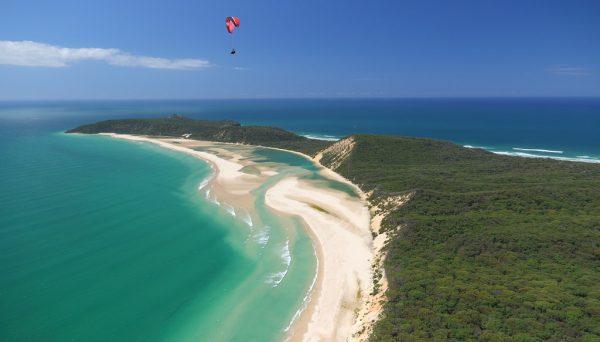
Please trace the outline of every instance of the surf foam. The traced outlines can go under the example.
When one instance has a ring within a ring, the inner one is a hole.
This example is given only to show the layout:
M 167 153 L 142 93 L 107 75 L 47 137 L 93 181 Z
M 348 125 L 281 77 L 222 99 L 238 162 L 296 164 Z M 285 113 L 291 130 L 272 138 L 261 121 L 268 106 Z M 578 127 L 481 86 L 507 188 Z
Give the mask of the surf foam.
M 307 138 L 316 140 L 333 141 L 337 141 L 341 139 L 340 137 L 335 136 L 331 135 L 319 134 L 300 134 L 303 136 Z
M 313 249 L 315 255 L 316 263 L 316 268 L 312 282 L 310 286 L 303 299 L 301 307 L 297 310 L 288 324 L 284 330 L 284 332 L 288 332 L 293 325 L 301 315 L 308 306 L 312 299 L 312 295 L 313 289 L 316 283 L 318 275 L 319 261 L 316 257 L 316 253 Z
M 467 145 L 463 145 L 463 147 L 471 149 L 479 149 L 490 150 L 490 148 L 481 146 Z
M 291 263 L 291 255 L 289 247 L 289 239 L 283 247 L 281 253 L 281 259 L 285 266 L 285 268 L 283 271 L 271 273 L 267 278 L 266 283 L 268 284 L 272 284 L 272 287 L 277 287 L 283 280 L 287 274 L 289 267 Z
M 246 211 L 243 215 L 242 219 L 249 227 L 253 227 L 253 222 L 251 217 Z
M 559 160 L 564 161 L 578 162 L 595 163 L 600 163 L 600 159 L 591 158 L 571 157 L 548 156 L 546 155 L 537 155 L 529 153 L 522 152 L 502 151 L 490 151 L 492 152 L 501 155 L 514 156 L 530 158 L 542 158 Z
M 210 179 L 211 178 L 207 178 L 205 179 L 199 184 L 198 188 L 199 192 L 201 190 L 209 183 Z
M 270 232 L 270 228 L 269 226 L 265 226 L 263 230 L 259 231 L 254 237 L 254 240 L 260 245 L 264 248 L 268 243 L 270 237 L 269 232 Z
M 224 202 L 223 201 L 223 206 L 228 213 L 234 217 L 236 216 L 235 208 L 232 206 Z
M 513 147 L 512 149 L 517 151 L 536 152 L 546 153 L 559 154 L 563 154 L 563 151 L 557 150 L 538 149 L 532 148 L 527 148 Z

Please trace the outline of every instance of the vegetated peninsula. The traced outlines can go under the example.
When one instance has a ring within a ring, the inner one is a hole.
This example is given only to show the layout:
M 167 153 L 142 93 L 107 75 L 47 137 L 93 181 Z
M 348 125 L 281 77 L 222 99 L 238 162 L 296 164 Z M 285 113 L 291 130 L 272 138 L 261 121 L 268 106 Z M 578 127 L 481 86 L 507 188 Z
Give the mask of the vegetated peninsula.
M 67 131 L 67 133 L 114 133 L 169 137 L 185 137 L 191 139 L 221 142 L 251 144 L 293 150 L 312 156 L 332 143 L 330 142 L 306 138 L 279 128 L 263 126 L 242 126 L 239 122 L 228 120 L 215 121 L 207 120 L 197 120 L 178 115 L 173 115 L 164 118 L 108 120 L 78 127 Z
M 384 271 L 377 274 L 375 289 L 386 299 L 381 317 L 365 329 L 371 340 L 382 341 L 413 339 L 559 339 L 600 339 L 600 165 L 555 160 L 503 156 L 477 149 L 468 149 L 452 143 L 427 139 L 371 135 L 353 135 L 334 143 L 308 139 L 277 128 L 240 125 L 230 121 L 213 122 L 171 117 L 162 119 L 111 120 L 76 128 L 68 132 L 87 133 L 119 133 L 181 137 L 187 133 L 191 139 L 246 143 L 288 149 L 306 154 L 360 186 L 367 193 L 372 212 L 372 227 L 375 241 L 384 242 Z

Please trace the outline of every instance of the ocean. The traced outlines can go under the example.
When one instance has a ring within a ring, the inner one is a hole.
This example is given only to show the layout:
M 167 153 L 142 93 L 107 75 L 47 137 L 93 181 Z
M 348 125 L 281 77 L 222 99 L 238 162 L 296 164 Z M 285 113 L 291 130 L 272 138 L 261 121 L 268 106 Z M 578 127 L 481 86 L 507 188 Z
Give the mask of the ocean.
M 354 133 L 394 134 L 442 139 L 503 154 L 560 158 L 600 163 L 600 99 L 335 99 L 326 100 L 247 100 L 0 102 L 0 341 L 128 340 L 139 341 L 187 340 L 281 340 L 313 281 L 316 261 L 311 243 L 298 220 L 278 217 L 257 200 L 256 211 L 261 218 L 261 227 L 251 225 L 241 214 L 233 215 L 228 208 L 210 201 L 197 187 L 212 173 L 210 167 L 200 160 L 150 145 L 96 136 L 65 135 L 64 129 L 109 118 L 152 117 L 179 114 L 197 118 L 238 120 L 244 124 L 273 125 L 321 139 L 335 139 Z M 314 166 L 301 157 L 285 152 L 261 149 L 255 151 L 255 159 L 279 164 L 281 175 L 294 174 L 316 179 Z M 349 188 L 323 180 L 323 185 L 352 193 Z
M 249 213 L 240 211 L 208 194 L 201 186 L 212 173 L 210 166 L 201 160 L 145 143 L 137 143 L 100 136 L 69 135 L 51 130 L 16 128 L 4 125 L 0 142 L 0 251 L 0 341 L 59 341 L 70 340 L 93 341 L 120 340 L 149 341 L 192 341 L 199 340 L 222 341 L 277 340 L 282 338 L 303 303 L 316 274 L 316 259 L 314 249 L 299 220 L 275 215 L 264 204 L 263 197 L 269 183 L 257 189 L 256 216 L 260 218 L 260 225 L 250 219 Z M 258 149 L 255 159 L 279 165 L 278 175 L 269 180 L 273 183 L 287 175 L 310 176 L 317 172 L 309 161 L 291 153 Z
M 33 102 L 0 102 L 0 120 L 18 120 L 25 124 L 62 118 L 54 125 L 58 129 L 107 118 L 146 117 L 156 117 L 175 113 L 197 118 L 238 120 L 244 124 L 275 125 L 308 136 L 323 139 L 337 139 L 353 133 L 370 133 L 426 137 L 451 141 L 464 145 L 478 147 L 505 154 L 573 158 L 594 162 L 600 160 L 600 98 L 494 98 L 460 99 L 328 99 L 248 100 L 109 101 Z

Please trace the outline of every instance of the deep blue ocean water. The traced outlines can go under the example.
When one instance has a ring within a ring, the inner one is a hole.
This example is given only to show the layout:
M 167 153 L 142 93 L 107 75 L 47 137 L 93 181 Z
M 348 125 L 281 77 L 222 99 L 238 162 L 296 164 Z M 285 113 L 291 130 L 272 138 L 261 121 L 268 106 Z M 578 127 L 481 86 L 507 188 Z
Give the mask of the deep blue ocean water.
M 142 117 L 157 117 L 176 113 L 196 118 L 237 120 L 245 124 L 274 125 L 302 134 L 322 138 L 337 138 L 356 133 L 392 134 L 449 140 L 460 144 L 485 148 L 497 152 L 558 157 L 581 158 L 596 162 L 600 157 L 600 98 L 503 98 L 497 99 L 350 99 L 244 100 L 114 101 L 29 102 L 0 102 L 0 125 L 7 120 L 18 123 L 28 129 L 42 127 L 62 130 L 75 125 L 111 118 Z

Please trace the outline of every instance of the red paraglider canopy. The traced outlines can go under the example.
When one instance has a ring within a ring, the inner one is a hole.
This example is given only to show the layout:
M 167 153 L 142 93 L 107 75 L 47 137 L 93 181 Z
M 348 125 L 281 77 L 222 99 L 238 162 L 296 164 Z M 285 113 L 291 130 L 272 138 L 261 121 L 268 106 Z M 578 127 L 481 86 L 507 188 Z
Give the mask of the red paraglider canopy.
M 228 32 L 228 33 L 232 34 L 235 28 L 240 26 L 240 19 L 237 17 L 227 17 L 226 20 L 226 28 Z

